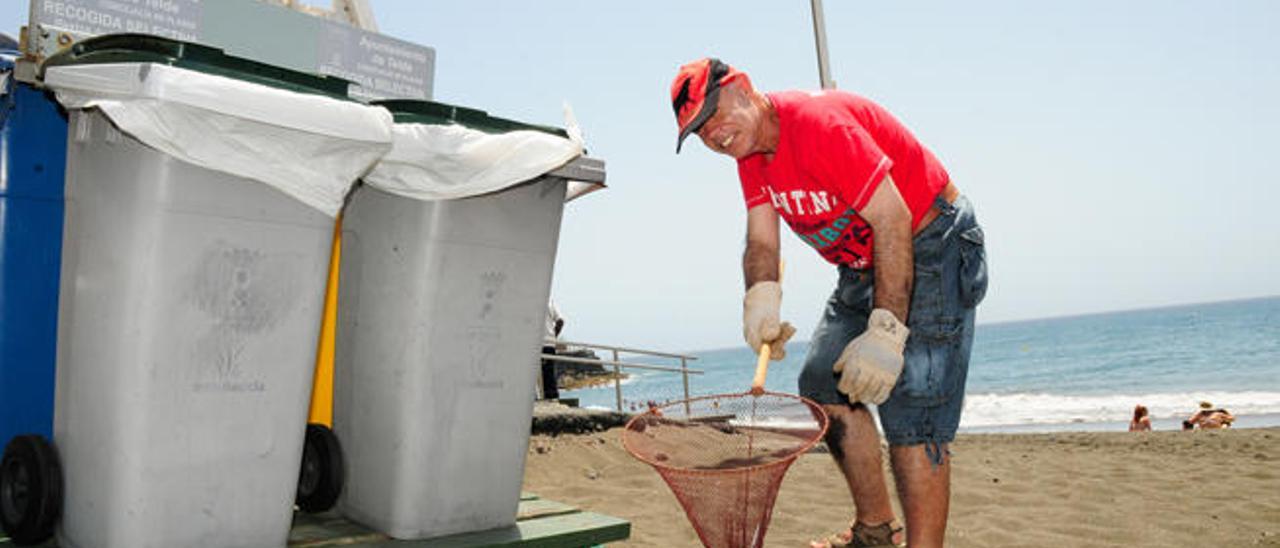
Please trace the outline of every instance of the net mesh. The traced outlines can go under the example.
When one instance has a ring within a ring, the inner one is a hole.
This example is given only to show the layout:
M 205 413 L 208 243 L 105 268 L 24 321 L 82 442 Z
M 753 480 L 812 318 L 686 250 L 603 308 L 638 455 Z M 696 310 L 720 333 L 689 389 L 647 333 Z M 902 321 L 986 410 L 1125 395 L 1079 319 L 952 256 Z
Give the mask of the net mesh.
M 814 402 L 795 396 L 767 392 L 758 396 L 748 393 L 705 397 L 669 404 L 633 418 L 623 431 L 623 444 L 633 456 L 653 466 L 673 491 L 705 546 L 716 548 L 748 548 L 762 546 L 777 492 L 785 472 L 794 460 L 813 446 L 823 435 L 827 426 L 827 416 Z

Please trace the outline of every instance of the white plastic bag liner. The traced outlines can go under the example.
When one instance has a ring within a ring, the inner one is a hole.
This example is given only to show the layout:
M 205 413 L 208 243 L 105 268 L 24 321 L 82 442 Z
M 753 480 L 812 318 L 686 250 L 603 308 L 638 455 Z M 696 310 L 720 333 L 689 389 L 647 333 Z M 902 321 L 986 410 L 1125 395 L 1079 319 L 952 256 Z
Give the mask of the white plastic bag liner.
M 151 147 L 192 164 L 265 183 L 329 215 L 336 216 L 351 185 L 391 148 L 393 119 L 387 110 L 313 94 L 301 93 L 151 62 L 49 67 L 44 82 L 56 92 L 58 100 L 68 109 L 98 108 L 124 132 Z
M 567 138 L 536 130 L 518 130 L 497 134 L 491 134 L 457 124 L 396 124 L 393 130 L 394 140 L 393 148 L 364 179 L 365 183 L 390 193 L 420 200 L 438 200 L 464 198 L 498 191 L 538 177 L 556 169 L 583 155 L 585 148 L 581 133 L 566 104 Z M 599 188 L 599 183 L 571 182 L 566 201 Z
M 567 203 L 592 192 L 604 188 L 604 181 L 592 181 L 592 182 L 568 180 L 565 202 Z M 585 148 L 585 141 L 581 128 L 571 107 L 567 101 L 563 105 L 563 110 L 566 126 L 566 131 L 571 139 L 579 143 L 583 143 Z
M 491 134 L 456 124 L 442 125 L 406 123 L 394 125 L 394 144 L 391 150 L 364 179 L 365 183 L 387 192 L 419 200 L 456 199 L 498 191 L 542 175 L 569 162 L 583 153 L 582 143 L 536 130 L 520 130 L 497 134 Z

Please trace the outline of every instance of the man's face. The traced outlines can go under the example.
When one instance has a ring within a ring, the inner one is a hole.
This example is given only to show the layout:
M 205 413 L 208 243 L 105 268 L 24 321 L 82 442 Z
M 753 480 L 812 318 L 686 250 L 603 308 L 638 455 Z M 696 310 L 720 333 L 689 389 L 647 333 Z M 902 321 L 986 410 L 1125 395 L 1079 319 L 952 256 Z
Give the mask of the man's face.
M 721 88 L 719 104 L 715 113 L 699 130 L 697 134 L 709 149 L 739 159 L 756 152 L 759 125 L 762 117 L 745 90 L 735 82 Z

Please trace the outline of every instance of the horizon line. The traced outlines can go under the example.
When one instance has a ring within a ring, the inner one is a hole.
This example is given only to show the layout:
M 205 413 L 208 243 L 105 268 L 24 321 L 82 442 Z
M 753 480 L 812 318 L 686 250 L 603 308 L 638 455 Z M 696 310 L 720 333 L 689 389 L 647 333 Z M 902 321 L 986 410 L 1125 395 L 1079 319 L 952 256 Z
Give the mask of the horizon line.
M 1232 298 L 1220 300 L 1185 302 L 1135 308 L 1116 309 L 1073 313 L 1058 315 L 1011 319 L 977 323 L 974 328 L 987 327 L 1042 321 L 1071 319 L 1114 314 L 1143 312 L 1208 305 L 1274 299 L 1280 299 L 1280 294 Z M 674 351 L 693 355 L 698 352 L 714 352 L 738 349 L 740 345 L 745 349 L 745 344 L 709 348 L 693 349 L 685 349 Z M 808 339 L 792 339 L 788 344 L 808 343 Z

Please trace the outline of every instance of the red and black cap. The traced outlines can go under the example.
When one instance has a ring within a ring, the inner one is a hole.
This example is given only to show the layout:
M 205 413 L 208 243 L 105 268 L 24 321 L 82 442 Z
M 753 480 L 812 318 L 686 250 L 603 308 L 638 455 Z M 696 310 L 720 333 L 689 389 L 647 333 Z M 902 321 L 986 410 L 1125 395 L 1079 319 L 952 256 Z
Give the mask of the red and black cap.
M 715 58 L 704 58 L 681 66 L 670 90 L 673 108 L 679 128 L 676 152 L 679 152 L 683 141 L 689 134 L 697 132 L 716 112 L 720 91 L 723 86 L 738 78 L 743 78 L 749 87 L 749 80 L 744 73 Z

